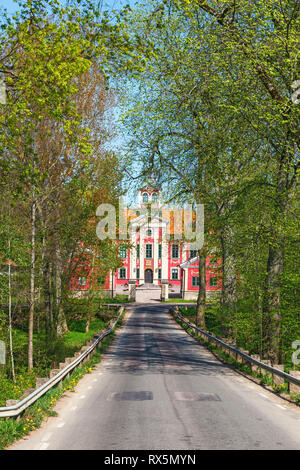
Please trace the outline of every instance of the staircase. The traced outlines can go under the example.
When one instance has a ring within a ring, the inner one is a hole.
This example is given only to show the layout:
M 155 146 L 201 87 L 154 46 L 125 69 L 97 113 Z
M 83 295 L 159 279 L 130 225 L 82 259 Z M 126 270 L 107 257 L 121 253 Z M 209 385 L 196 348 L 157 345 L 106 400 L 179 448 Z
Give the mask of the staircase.
M 161 286 L 156 285 L 148 283 L 144 283 L 136 288 L 136 302 L 143 303 L 150 303 L 160 301 L 161 297 Z

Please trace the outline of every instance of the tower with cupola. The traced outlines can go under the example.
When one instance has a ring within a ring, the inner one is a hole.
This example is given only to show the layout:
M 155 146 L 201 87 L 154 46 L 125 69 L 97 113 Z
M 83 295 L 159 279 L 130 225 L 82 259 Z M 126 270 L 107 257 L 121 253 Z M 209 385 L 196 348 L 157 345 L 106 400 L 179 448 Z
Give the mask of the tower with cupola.
M 160 207 L 161 203 L 160 197 L 161 195 L 161 189 L 157 177 L 151 174 L 147 179 L 145 183 L 139 190 L 139 207 L 144 208 L 151 207 L 156 208 Z

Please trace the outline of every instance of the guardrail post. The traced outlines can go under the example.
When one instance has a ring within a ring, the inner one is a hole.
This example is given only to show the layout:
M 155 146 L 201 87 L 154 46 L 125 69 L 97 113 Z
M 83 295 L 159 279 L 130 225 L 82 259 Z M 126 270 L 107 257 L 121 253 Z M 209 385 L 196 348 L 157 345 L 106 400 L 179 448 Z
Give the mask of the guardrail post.
M 242 358 L 238 351 L 236 353 L 236 362 L 241 363 L 243 362 Z M 240 348 L 239 348 L 240 350 L 242 349 Z
M 51 371 L 50 369 L 50 373 L 49 377 L 52 378 L 60 372 L 60 369 L 52 369 Z
M 6 401 L 6 407 L 9 407 L 15 405 L 19 402 L 19 400 L 9 399 L 7 400 Z
M 262 362 L 267 365 L 271 366 L 271 362 L 270 360 L 262 359 Z M 268 372 L 268 371 L 262 368 L 261 369 L 261 374 L 265 376 Z
M 203 334 L 195 328 L 195 335 L 196 337 L 200 337 L 203 338 Z
M 289 389 L 290 393 L 300 393 L 300 386 L 297 385 L 290 382 L 289 385 Z M 292 370 L 290 370 L 289 373 L 291 375 L 299 379 L 300 379 L 300 371 Z
M 248 364 L 248 360 L 245 358 L 241 356 L 241 361 L 239 362 L 242 362 L 244 364 Z M 249 355 L 249 351 L 245 350 L 242 348 L 240 348 L 241 352 L 243 352 L 245 354 Z
M 276 374 L 272 374 L 273 381 L 275 385 L 279 386 L 285 383 L 284 378 L 281 377 Z M 284 371 L 284 365 L 280 364 L 275 364 L 272 366 L 280 370 Z
M 232 350 L 228 350 L 228 353 L 230 357 L 236 361 L 237 357 L 237 353 L 236 352 Z
M 223 352 L 228 353 L 229 351 L 226 347 L 226 346 L 219 344 L 218 345 L 218 346 Z M 226 343 L 226 338 L 224 338 L 220 337 L 222 338 L 218 338 L 225 343 Z
M 36 378 L 36 388 L 38 388 L 49 380 L 47 377 L 45 378 Z
M 259 373 L 260 373 L 261 370 L 259 366 L 255 364 L 251 364 L 251 368 L 252 372 Z M 256 360 L 260 361 L 260 356 L 257 354 L 253 355 L 251 355 L 252 358 Z

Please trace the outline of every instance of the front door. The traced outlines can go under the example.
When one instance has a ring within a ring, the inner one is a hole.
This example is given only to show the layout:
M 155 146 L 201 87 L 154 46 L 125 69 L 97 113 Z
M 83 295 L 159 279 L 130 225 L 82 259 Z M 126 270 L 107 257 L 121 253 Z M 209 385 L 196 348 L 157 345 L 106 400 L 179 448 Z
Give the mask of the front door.
M 152 284 L 153 282 L 153 271 L 150 269 L 146 269 L 145 272 L 145 283 L 149 283 Z

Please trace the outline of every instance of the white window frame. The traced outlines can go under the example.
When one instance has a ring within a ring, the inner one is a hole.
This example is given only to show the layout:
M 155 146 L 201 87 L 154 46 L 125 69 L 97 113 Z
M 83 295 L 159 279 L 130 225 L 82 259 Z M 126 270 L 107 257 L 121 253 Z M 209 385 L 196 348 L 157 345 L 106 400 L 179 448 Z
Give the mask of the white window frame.
M 180 251 L 179 246 L 178 244 L 172 244 L 171 247 L 171 258 L 174 259 L 179 259 L 180 255 Z M 177 256 L 173 256 L 173 247 L 177 246 L 175 247 L 177 247 Z
M 77 284 L 80 286 L 86 286 L 87 284 L 87 280 L 86 276 L 79 276 L 78 279 Z M 83 281 L 84 279 L 84 283 Z
M 127 272 L 126 268 L 122 267 L 124 268 L 119 268 L 119 280 L 122 280 L 127 279 Z M 121 270 L 125 272 L 125 276 L 123 277 L 121 277 Z
M 145 259 L 153 259 L 153 246 L 150 242 L 148 245 L 148 242 L 145 246 Z M 147 254 L 147 246 L 151 246 L 151 257 L 148 257 Z
M 176 268 L 171 268 L 171 280 L 176 281 L 174 280 L 179 280 L 179 270 Z M 175 274 L 175 272 L 177 277 L 175 278 L 174 279 L 173 274 Z

